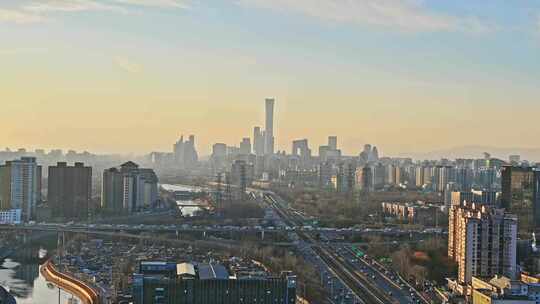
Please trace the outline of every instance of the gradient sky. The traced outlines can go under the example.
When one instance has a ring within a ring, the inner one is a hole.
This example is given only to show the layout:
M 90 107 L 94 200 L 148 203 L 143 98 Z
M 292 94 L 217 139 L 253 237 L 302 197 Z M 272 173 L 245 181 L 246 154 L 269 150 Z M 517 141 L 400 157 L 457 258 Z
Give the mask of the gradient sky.
M 540 121 L 540 1 L 475 0 L 109 0 L 0 0 L 0 147 L 59 148 L 105 152 L 140 153 L 152 151 L 169 151 L 180 134 L 196 134 L 199 153 L 208 154 L 212 142 L 239 143 L 242 137 L 251 136 L 253 125 L 264 126 L 264 97 L 276 97 L 276 133 L 278 148 L 289 151 L 291 139 L 309 137 L 312 150 L 326 141 L 328 135 L 339 135 L 339 145 L 349 154 L 357 154 L 365 142 L 376 144 L 385 155 L 435 150 L 464 145 L 485 145 L 499 147 L 539 147 Z

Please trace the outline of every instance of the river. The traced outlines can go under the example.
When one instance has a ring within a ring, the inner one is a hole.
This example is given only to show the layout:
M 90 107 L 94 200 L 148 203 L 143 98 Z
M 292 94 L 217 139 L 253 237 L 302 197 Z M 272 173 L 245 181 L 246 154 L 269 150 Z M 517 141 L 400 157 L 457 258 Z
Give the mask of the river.
M 194 216 L 197 212 L 202 210 L 202 208 L 194 206 L 200 204 L 196 201 L 192 200 L 177 200 L 176 202 L 179 209 L 182 213 L 183 216 L 189 217 Z M 205 190 L 204 188 L 195 186 L 183 185 L 159 184 L 163 189 L 170 192 L 180 191 L 187 192 L 200 192 Z
M 15 298 L 18 304 L 68 304 L 69 300 L 73 298 L 72 303 L 83 303 L 72 295 L 62 290 L 59 291 L 58 287 L 46 281 L 39 272 L 40 260 L 37 258 L 40 247 L 41 246 L 37 245 L 32 247 L 28 247 L 20 250 L 9 258 L 0 263 L 0 284 L 7 288 Z

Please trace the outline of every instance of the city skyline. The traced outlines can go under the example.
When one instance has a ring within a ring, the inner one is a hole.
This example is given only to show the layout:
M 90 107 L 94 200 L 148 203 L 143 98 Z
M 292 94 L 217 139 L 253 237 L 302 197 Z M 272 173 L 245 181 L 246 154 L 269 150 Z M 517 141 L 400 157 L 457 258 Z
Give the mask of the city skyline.
M 422 1 L 352 1 L 347 2 L 303 1 L 222 0 L 209 3 L 170 0 L 150 1 L 133 0 L 9 1 L 0 3 L 0 38 L 5 42 L 0 48 L 1 82 L 0 103 L 6 115 L 0 132 L 1 146 L 51 149 L 56 147 L 105 153 L 145 153 L 151 151 L 168 151 L 172 142 L 182 134 L 196 134 L 201 155 L 209 155 L 212 142 L 235 144 L 253 133 L 253 126 L 264 126 L 264 112 L 260 102 L 268 97 L 276 98 L 274 137 L 276 150 L 289 151 L 292 140 L 309 138 L 312 147 L 325 144 L 327 136 L 335 134 L 345 154 L 356 155 L 365 143 L 375 143 L 387 156 L 424 152 L 470 145 L 524 148 L 540 148 L 531 138 L 540 131 L 535 115 L 540 108 L 537 101 L 540 64 L 536 58 L 540 45 L 540 4 L 525 0 L 519 7 L 500 1 L 486 3 Z M 44 121 L 38 128 L 27 121 Z M 519 116 L 519 123 L 504 123 Z M 125 136 L 128 131 L 137 136 Z
M 0 303 L 173 304 L 334 304 L 540 303 L 540 145 L 538 141 L 540 104 L 540 0 L 0 0 L 0 159 Z

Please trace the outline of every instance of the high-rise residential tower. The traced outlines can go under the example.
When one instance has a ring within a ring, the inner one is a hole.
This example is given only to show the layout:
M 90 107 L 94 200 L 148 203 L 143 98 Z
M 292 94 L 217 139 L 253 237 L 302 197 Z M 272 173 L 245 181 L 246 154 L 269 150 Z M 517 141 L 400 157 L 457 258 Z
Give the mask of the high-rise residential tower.
M 102 199 L 102 207 L 108 212 L 114 214 L 122 214 L 134 212 L 151 206 L 157 202 L 158 198 L 158 178 L 152 169 L 147 169 L 141 168 L 136 164 L 132 162 L 126 162 L 118 168 L 112 168 L 105 170 L 103 174 Z
M 273 126 L 274 106 L 275 100 L 272 98 L 267 98 L 265 101 L 265 115 L 266 119 L 265 124 L 265 130 L 264 134 L 265 138 L 265 146 L 264 150 L 265 154 L 269 155 L 274 153 L 274 133 Z
M 470 284 L 473 276 L 490 277 L 497 275 L 503 275 L 515 280 L 517 273 L 516 257 L 517 239 L 517 216 L 505 213 L 503 209 L 491 208 L 485 205 L 479 205 L 472 203 L 458 205 L 452 206 L 449 213 L 449 227 L 448 256 L 458 264 L 458 283 L 465 285 Z
M 23 157 L 19 160 L 8 161 L 0 167 L 0 207 L 2 210 L 17 209 L 21 210 L 23 219 L 27 221 L 33 218 L 35 208 L 40 196 L 41 190 L 41 167 L 37 165 L 35 157 Z
M 73 166 L 69 166 L 64 162 L 60 162 L 55 166 L 48 167 L 48 203 L 52 210 L 53 216 L 65 219 L 87 219 L 91 211 L 90 207 L 92 187 L 92 168 L 86 166 L 82 163 L 77 162 Z

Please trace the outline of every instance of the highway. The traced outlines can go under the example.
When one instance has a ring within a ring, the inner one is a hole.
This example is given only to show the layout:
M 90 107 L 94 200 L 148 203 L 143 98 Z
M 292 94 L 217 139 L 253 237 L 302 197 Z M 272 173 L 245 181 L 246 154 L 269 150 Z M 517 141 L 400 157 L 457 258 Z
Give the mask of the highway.
M 388 232 L 395 233 L 396 231 L 351 228 L 345 229 L 333 229 L 304 226 L 306 219 L 299 213 L 289 208 L 288 203 L 284 201 L 278 196 L 270 192 L 264 192 L 261 198 L 273 209 L 277 220 L 275 227 L 262 227 L 258 226 L 248 227 L 213 225 L 213 226 L 171 225 L 113 224 L 97 223 L 79 224 L 31 223 L 19 225 L 0 225 L 0 229 L 29 230 L 84 233 L 97 235 L 156 240 L 154 235 L 146 236 L 143 232 L 158 233 L 206 232 L 255 233 L 286 233 L 297 236 L 295 242 L 287 245 L 294 245 L 304 258 L 314 264 L 321 274 L 321 282 L 329 291 L 331 302 L 343 304 L 375 304 L 392 303 L 396 304 L 419 303 L 432 303 L 394 273 L 386 269 L 381 265 L 366 258 L 357 258 L 350 248 L 351 244 L 343 243 L 322 243 L 313 238 L 314 233 L 358 233 L 362 234 Z M 196 241 L 202 245 L 220 245 L 229 247 L 235 245 L 235 241 L 209 239 Z M 181 244 L 192 243 L 188 241 L 160 238 L 160 240 Z M 413 233 L 410 231 L 397 231 L 398 234 L 405 233 Z M 417 233 L 432 233 L 424 231 L 413 231 Z
M 331 228 L 302 226 L 303 219 L 299 219 L 299 215 L 290 212 L 285 215 L 292 220 L 283 219 L 286 225 L 265 227 L 257 226 L 240 226 L 222 225 L 200 226 L 186 224 L 176 225 L 155 225 L 133 224 L 80 223 L 76 224 L 52 223 L 43 222 L 30 224 L 8 225 L 0 225 L 0 229 L 27 230 L 46 230 L 79 229 L 83 229 L 95 231 L 121 231 L 154 232 L 158 231 L 175 233 L 176 232 L 220 232 L 243 233 L 247 232 L 258 233 L 262 232 L 267 233 L 285 233 L 295 231 L 326 233 L 332 233 L 340 235 L 355 234 L 395 235 L 393 236 L 415 233 L 424 235 L 431 234 L 431 232 L 396 230 L 391 229 L 347 228 Z
M 350 246 L 338 246 L 332 246 L 332 250 L 348 264 L 351 268 L 355 269 L 358 274 L 369 280 L 380 289 L 386 291 L 389 296 L 391 294 L 394 303 L 406 304 L 407 303 L 426 303 L 418 292 L 410 287 L 406 282 L 402 281 L 400 277 L 393 271 L 385 268 L 383 266 L 368 258 L 360 258 L 355 255 Z
M 332 273 L 360 299 L 361 303 L 372 304 L 380 304 L 393 303 L 397 304 L 420 303 L 424 304 L 429 303 L 422 298 L 419 293 L 406 283 L 401 281 L 396 275 L 391 273 L 380 265 L 370 263 L 368 260 L 358 259 L 347 245 L 337 244 L 338 245 L 322 244 L 312 239 L 310 231 L 298 230 L 296 232 L 301 241 L 310 246 L 321 261 L 330 268 Z M 298 214 L 289 210 L 287 204 L 274 194 L 265 193 L 265 198 L 269 204 L 273 207 L 287 225 L 292 226 L 300 226 L 304 221 Z

